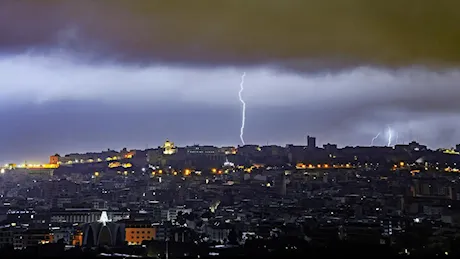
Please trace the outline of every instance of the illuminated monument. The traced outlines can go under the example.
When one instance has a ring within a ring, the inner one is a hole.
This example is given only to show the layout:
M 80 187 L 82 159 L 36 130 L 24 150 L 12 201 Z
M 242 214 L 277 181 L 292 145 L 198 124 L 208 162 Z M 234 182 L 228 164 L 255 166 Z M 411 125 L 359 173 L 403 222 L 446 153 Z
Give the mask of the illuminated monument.
M 162 147 L 161 147 L 163 150 L 163 154 L 166 155 L 171 155 L 176 153 L 176 148 L 173 142 L 171 142 L 168 140 L 166 140 L 166 141 Z
M 226 160 L 223 165 L 224 168 L 232 168 L 236 165 L 234 163 L 229 161 L 227 157 Z
M 102 246 L 119 246 L 124 244 L 125 238 L 125 228 L 123 224 L 111 222 L 110 218 L 109 220 L 106 210 L 101 213 L 100 221 L 83 225 L 83 245 L 91 247 Z

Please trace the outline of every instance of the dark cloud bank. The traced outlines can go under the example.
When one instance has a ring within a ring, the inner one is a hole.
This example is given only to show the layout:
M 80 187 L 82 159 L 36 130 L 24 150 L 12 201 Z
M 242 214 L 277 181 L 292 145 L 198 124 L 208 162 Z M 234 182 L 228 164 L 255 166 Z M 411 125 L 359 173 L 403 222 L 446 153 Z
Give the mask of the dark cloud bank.
M 315 67 L 305 62 L 313 59 L 328 68 L 332 62 L 337 68 L 349 64 L 372 64 L 378 66 L 406 66 L 415 65 L 446 66 L 460 62 L 458 25 L 460 21 L 460 2 L 455 0 L 380 0 L 374 1 L 362 0 L 330 1 L 314 0 L 310 1 L 300 0 L 241 0 L 221 1 L 207 0 L 185 1 L 178 0 L 160 1 L 141 0 L 135 1 L 113 0 L 92 1 L 88 0 L 67 1 L 3 0 L 0 5 L 0 47 L 5 50 L 23 50 L 31 47 L 42 48 L 51 47 L 59 43 L 78 50 L 92 50 L 102 55 L 123 60 L 210 64 L 256 64 L 277 63 L 285 65 Z

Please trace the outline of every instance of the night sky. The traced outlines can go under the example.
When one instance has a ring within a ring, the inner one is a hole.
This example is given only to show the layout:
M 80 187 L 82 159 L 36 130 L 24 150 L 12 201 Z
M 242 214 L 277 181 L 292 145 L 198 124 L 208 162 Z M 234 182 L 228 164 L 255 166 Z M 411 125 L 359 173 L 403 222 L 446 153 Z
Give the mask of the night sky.
M 319 144 L 330 142 L 340 145 L 368 145 L 377 132 L 383 132 L 375 145 L 387 145 L 385 131 L 389 124 L 398 134 L 400 144 L 415 139 L 433 148 L 450 147 L 460 142 L 460 71 L 460 1 L 456 0 L 236 0 L 170 0 L 166 1 L 144 0 L 55 1 L 51 0 L 0 0 L 0 162 L 31 160 L 45 161 L 50 154 L 128 148 L 157 147 L 167 138 L 182 146 L 194 144 L 238 145 L 241 111 L 238 95 L 241 73 L 246 72 L 244 98 L 247 104 L 246 143 L 268 144 L 304 144 L 306 134 L 316 136 Z

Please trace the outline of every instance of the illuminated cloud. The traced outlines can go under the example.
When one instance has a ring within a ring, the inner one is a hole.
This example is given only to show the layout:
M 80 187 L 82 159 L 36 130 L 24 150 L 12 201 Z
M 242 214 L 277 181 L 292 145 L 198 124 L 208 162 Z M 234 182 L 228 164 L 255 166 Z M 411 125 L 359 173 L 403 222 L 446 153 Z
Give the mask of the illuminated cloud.
M 0 130 L 0 160 L 15 160 L 26 157 L 45 158 L 47 154 L 112 148 L 156 146 L 166 138 L 174 139 L 178 145 L 198 143 L 219 144 L 238 144 L 241 109 L 238 94 L 241 72 L 246 71 L 244 98 L 248 107 L 245 138 L 248 143 L 302 143 L 306 133 L 317 136 L 319 142 L 334 142 L 340 145 L 368 145 L 372 138 L 390 124 L 404 142 L 415 138 L 433 147 L 454 145 L 460 137 L 457 112 L 460 108 L 458 90 L 460 53 L 458 49 L 460 37 L 456 32 L 460 23 L 460 2 L 445 0 L 370 1 L 364 0 L 330 1 L 278 0 L 235 0 L 218 2 L 211 0 L 181 1 L 172 0 L 160 2 L 147 0 L 127 1 L 110 0 L 104 1 L 5 0 L 0 3 L 0 117 L 5 124 Z M 375 144 L 386 144 L 385 140 L 376 140 Z
M 46 56 L 22 55 L 0 58 L 0 70 L 4 72 L 0 80 L 1 90 L 0 98 L 9 103 L 20 102 L 29 102 L 42 103 L 47 101 L 72 100 L 97 100 L 105 102 L 158 102 L 170 98 L 177 102 L 192 103 L 201 103 L 216 106 L 232 107 L 239 105 L 238 95 L 241 73 L 241 69 L 231 67 L 209 70 L 187 67 L 147 66 L 140 67 L 131 65 L 113 64 L 90 64 L 75 60 L 64 54 Z M 419 68 L 412 68 L 396 70 L 375 69 L 366 67 L 359 67 L 335 73 L 309 73 L 295 74 L 291 72 L 281 72 L 268 68 L 260 67 L 256 69 L 247 69 L 246 88 L 244 94 L 251 107 L 277 107 L 307 105 L 311 107 L 320 106 L 332 107 L 355 106 L 395 109 L 401 112 L 453 112 L 460 108 L 456 101 L 460 95 L 455 83 L 460 80 L 460 73 L 456 70 L 448 70 L 441 72 L 433 72 Z

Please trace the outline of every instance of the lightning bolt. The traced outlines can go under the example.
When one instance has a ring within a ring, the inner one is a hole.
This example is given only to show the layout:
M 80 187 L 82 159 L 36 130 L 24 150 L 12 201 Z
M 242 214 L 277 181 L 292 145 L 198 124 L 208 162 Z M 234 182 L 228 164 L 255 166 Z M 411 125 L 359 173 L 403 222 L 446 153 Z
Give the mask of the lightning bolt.
M 388 128 L 388 133 L 387 131 L 388 135 L 388 141 L 387 146 L 391 146 L 391 142 L 393 137 L 393 131 L 389 125 Z
M 376 136 L 372 138 L 371 142 L 371 146 L 375 145 L 374 144 L 374 141 L 380 136 L 381 132 L 379 132 Z
M 244 90 L 244 82 L 245 72 L 244 72 L 241 77 L 240 90 L 238 94 L 239 95 L 239 99 L 242 104 L 242 119 L 240 131 L 240 139 L 242 144 L 245 145 L 244 136 L 244 132 L 246 117 L 246 104 L 243 99 L 242 97 L 242 93 Z

